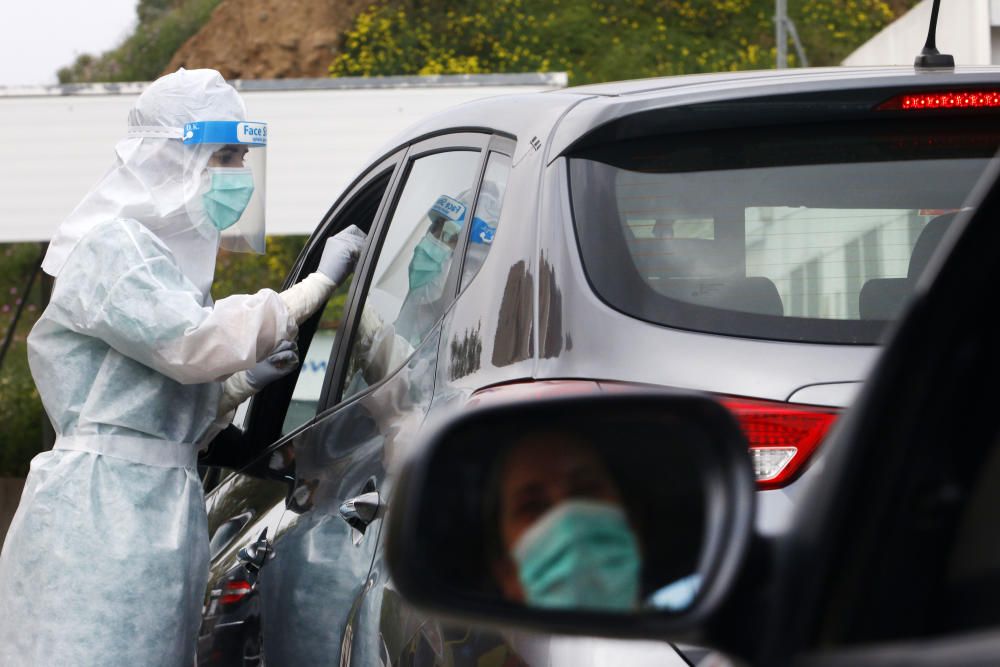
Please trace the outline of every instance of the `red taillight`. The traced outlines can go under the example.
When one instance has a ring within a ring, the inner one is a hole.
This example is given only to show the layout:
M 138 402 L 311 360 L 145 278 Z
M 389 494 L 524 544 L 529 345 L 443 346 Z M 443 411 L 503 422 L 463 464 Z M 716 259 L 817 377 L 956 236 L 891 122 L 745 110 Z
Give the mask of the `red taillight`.
M 227 582 L 223 586 L 223 593 L 219 600 L 221 605 L 227 605 L 236 603 L 243 599 L 251 592 L 252 588 L 251 584 L 244 580 L 236 580 Z
M 902 94 L 894 97 L 878 106 L 878 110 L 914 110 L 995 108 L 1000 107 L 1000 92 L 994 91 L 949 91 L 945 92 Z
M 802 469 L 827 433 L 839 414 L 835 409 L 751 400 L 725 398 L 721 402 L 733 412 L 749 441 L 758 488 L 765 489 L 779 488 L 792 481 Z

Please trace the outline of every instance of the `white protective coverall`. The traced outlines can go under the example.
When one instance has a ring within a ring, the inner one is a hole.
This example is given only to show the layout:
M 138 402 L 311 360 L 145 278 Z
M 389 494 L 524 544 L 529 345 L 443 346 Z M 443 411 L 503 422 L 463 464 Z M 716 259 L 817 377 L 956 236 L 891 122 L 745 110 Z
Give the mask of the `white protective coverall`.
M 203 495 L 196 469 L 197 450 L 229 421 L 225 412 L 248 395 L 244 374 L 283 340 L 294 340 L 298 326 L 328 298 L 334 282 L 317 273 L 282 294 L 270 290 L 228 297 L 213 304 L 209 293 L 220 234 L 197 209 L 204 189 L 200 175 L 209 161 L 211 146 L 187 147 L 177 138 L 158 138 L 147 131 L 117 143 L 115 164 L 60 227 L 42 266 L 56 278 L 50 302 L 28 338 L 30 369 L 57 436 L 55 448 L 35 457 L 0 559 L 0 666 L 191 665 L 207 579 L 208 539 Z M 150 84 L 129 116 L 129 127 L 180 127 L 192 120 L 245 120 L 245 108 L 237 92 L 212 70 L 179 71 Z

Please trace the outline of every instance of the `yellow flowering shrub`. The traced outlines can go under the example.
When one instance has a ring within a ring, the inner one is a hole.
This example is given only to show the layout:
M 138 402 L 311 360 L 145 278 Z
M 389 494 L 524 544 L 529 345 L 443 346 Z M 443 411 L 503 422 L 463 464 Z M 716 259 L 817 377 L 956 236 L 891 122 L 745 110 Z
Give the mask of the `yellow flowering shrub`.
M 341 50 L 329 68 L 332 76 L 370 76 L 412 74 L 453 74 L 566 71 L 574 84 L 637 77 L 774 67 L 775 56 L 773 18 L 774 0 L 621 0 L 453 0 L 425 4 L 410 0 L 380 0 L 359 15 L 352 28 L 344 35 Z M 811 65 L 834 64 L 895 18 L 892 7 L 884 0 L 791 0 L 789 10 L 803 40 Z M 915 0 L 895 1 L 902 8 L 915 5 Z M 795 50 L 790 47 L 789 65 L 796 65 Z

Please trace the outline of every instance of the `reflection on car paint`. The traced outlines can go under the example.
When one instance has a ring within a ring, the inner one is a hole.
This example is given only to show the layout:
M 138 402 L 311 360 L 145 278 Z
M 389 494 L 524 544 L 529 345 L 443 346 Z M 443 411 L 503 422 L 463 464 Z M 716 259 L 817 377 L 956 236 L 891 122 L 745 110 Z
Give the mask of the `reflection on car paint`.
M 534 353 L 531 321 L 533 316 L 532 305 L 533 280 L 525 261 L 521 259 L 511 267 L 508 274 L 499 311 L 494 341 L 492 361 L 495 366 L 502 367 L 530 358 Z

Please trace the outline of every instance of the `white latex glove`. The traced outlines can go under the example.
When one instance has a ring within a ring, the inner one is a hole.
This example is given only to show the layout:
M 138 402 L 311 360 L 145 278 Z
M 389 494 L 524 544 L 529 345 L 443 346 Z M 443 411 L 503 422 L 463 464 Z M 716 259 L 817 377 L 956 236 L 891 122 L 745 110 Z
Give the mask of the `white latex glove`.
M 250 369 L 246 371 L 245 376 L 246 381 L 254 391 L 259 391 L 266 386 L 294 371 L 299 364 L 299 360 L 297 344 L 293 341 L 286 340 L 279 343 L 266 358 Z
M 339 286 L 343 281 L 353 270 L 366 240 L 366 234 L 354 224 L 338 233 L 327 241 L 317 270 Z

